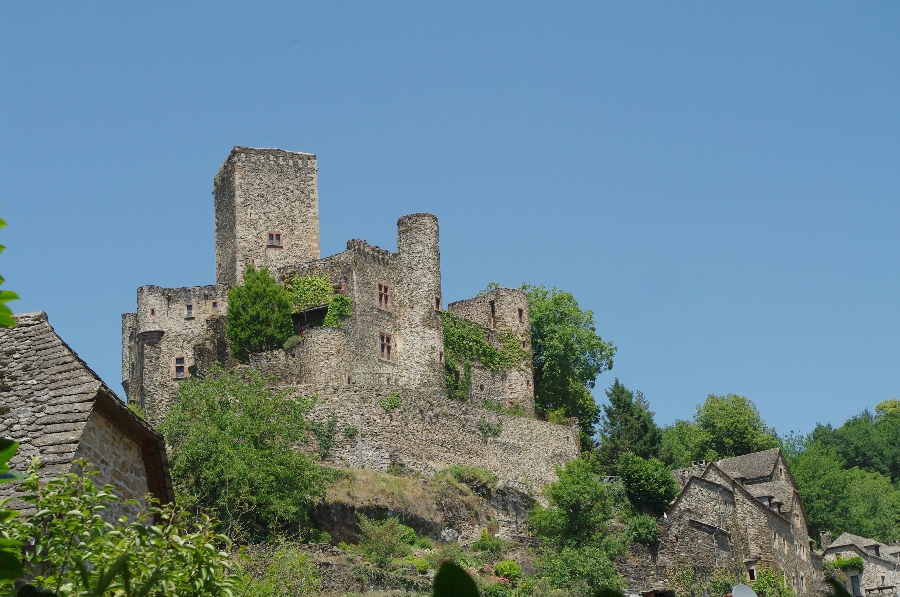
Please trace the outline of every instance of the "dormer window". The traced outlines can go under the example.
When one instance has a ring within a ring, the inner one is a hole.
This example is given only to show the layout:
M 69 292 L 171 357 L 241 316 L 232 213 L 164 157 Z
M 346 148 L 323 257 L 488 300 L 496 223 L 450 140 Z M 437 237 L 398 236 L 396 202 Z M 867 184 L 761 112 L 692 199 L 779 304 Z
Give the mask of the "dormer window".
M 391 294 L 389 286 L 381 282 L 377 282 L 377 307 L 384 310 L 391 310 Z
M 282 248 L 282 235 L 280 232 L 270 231 L 267 236 L 267 247 L 274 248 Z
M 187 304 L 186 307 L 186 318 L 193 318 L 194 316 L 193 305 L 191 304 Z
M 174 377 L 177 379 L 182 379 L 186 377 L 185 372 L 185 357 L 179 356 L 175 358 L 175 364 Z

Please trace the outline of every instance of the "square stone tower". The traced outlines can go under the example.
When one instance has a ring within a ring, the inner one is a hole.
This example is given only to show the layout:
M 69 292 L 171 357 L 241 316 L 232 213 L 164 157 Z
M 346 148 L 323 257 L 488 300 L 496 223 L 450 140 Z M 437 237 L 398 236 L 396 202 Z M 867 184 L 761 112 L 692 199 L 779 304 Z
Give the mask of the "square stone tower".
M 320 253 L 316 155 L 272 149 L 235 147 L 216 176 L 214 185 L 216 274 L 216 283 L 230 286 L 241 283 L 246 266 L 252 262 L 257 268 L 267 266 L 273 271 L 280 267 L 319 259 Z

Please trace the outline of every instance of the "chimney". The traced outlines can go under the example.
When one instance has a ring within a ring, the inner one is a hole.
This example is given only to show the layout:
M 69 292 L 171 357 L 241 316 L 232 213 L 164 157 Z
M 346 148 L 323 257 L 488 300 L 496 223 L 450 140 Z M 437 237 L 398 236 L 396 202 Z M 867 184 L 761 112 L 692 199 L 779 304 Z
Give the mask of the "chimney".
M 826 531 L 822 531 L 820 535 L 821 542 L 821 546 L 823 550 L 827 548 L 831 543 L 831 533 Z

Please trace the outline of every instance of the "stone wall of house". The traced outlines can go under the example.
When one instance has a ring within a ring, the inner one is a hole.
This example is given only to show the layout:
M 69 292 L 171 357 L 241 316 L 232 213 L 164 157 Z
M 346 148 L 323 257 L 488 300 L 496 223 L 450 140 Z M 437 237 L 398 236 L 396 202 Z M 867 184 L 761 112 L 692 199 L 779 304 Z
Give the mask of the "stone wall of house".
M 338 423 L 329 462 L 345 466 L 386 471 L 391 464 L 430 475 L 451 465 L 469 465 L 492 471 L 504 482 L 525 492 L 538 491 L 541 486 L 556 480 L 555 468 L 578 456 L 580 451 L 577 425 L 559 425 L 523 417 L 502 414 L 420 391 L 401 388 L 367 387 L 352 384 L 331 386 L 298 385 L 297 391 L 304 395 L 318 395 L 318 401 L 310 415 L 311 420 L 324 421 L 334 416 Z M 400 405 L 388 412 L 382 405 L 383 399 L 390 394 L 400 394 Z M 482 431 L 486 424 L 499 426 L 499 436 L 485 436 Z M 303 448 L 311 452 L 316 452 L 316 440 L 310 433 L 310 439 Z
M 272 271 L 286 265 L 320 259 L 316 155 L 272 149 L 235 147 L 216 176 L 214 185 L 216 233 L 216 283 L 231 285 L 240 283 L 247 265 L 253 263 L 258 268 L 268 266 Z M 269 233 L 279 234 L 279 244 L 275 246 L 269 240 Z
M 92 478 L 99 488 L 109 483 L 122 500 L 136 499 L 143 503 L 145 497 L 149 492 L 147 474 L 141 450 L 139 446 L 98 413 L 92 412 L 83 429 L 74 458 L 89 460 L 98 470 L 98 474 Z M 103 514 L 110 523 L 124 515 L 133 520 L 140 511 L 140 506 L 117 503 Z
M 188 378 L 196 364 L 194 356 L 194 346 L 204 341 L 208 331 L 208 319 L 221 317 L 227 310 L 227 287 L 219 285 L 178 288 L 163 288 L 156 286 L 142 286 L 137 293 L 137 312 L 123 314 L 123 384 L 128 400 L 139 403 L 153 424 L 158 424 L 175 398 L 179 383 Z M 176 358 L 184 358 L 184 378 L 176 378 Z
M 840 556 L 844 558 L 862 557 L 865 563 L 862 573 L 852 570 L 846 570 L 847 576 L 846 586 L 850 591 L 852 587 L 850 576 L 855 575 L 860 576 L 860 587 L 864 595 L 868 589 L 873 593 L 875 588 L 894 585 L 895 591 L 900 585 L 900 563 L 892 562 L 880 557 L 872 557 L 873 554 L 858 549 L 852 545 L 829 548 L 825 556 L 825 561 L 833 560 Z

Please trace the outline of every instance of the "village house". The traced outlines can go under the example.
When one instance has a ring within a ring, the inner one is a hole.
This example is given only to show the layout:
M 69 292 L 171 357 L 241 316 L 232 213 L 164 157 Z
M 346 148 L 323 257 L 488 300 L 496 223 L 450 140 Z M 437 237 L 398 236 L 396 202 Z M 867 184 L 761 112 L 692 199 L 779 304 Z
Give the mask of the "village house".
M 844 567 L 838 577 L 854 597 L 860 597 L 874 595 L 900 595 L 900 546 L 896 543 L 886 544 L 845 532 L 832 542 L 828 533 L 822 533 L 823 559 L 826 563 L 860 557 L 865 564 L 861 571 L 851 567 Z
M 675 596 L 673 578 L 682 568 L 689 568 L 699 584 L 712 575 L 730 572 L 734 579 L 744 578 L 751 586 L 764 568 L 771 570 L 793 588 L 796 597 L 818 594 L 822 576 L 822 557 L 813 550 L 807 527 L 808 521 L 801 499 L 783 453 L 776 449 L 710 462 L 696 462 L 690 467 L 672 471 L 682 490 L 660 521 L 658 543 L 649 547 L 637 545 L 631 550 L 628 563 L 621 566 L 620 572 L 627 581 L 631 592 L 646 596 Z
M 99 470 L 94 479 L 99 486 L 110 484 L 121 498 L 142 500 L 148 493 L 166 504 L 174 499 L 163 438 L 145 421 L 126 406 L 54 331 L 44 312 L 15 315 L 16 327 L 0 329 L 0 436 L 19 442 L 18 454 L 10 461 L 11 470 L 25 472 L 35 456 L 44 464 L 39 470 L 40 478 L 47 479 L 72 471 L 73 461 L 85 458 Z M 117 505 L 106 512 L 110 522 L 123 515 L 135 516 L 138 506 Z M 0 484 L 0 497 L 19 496 L 17 483 Z M 11 507 L 27 510 L 27 504 L 15 499 Z

